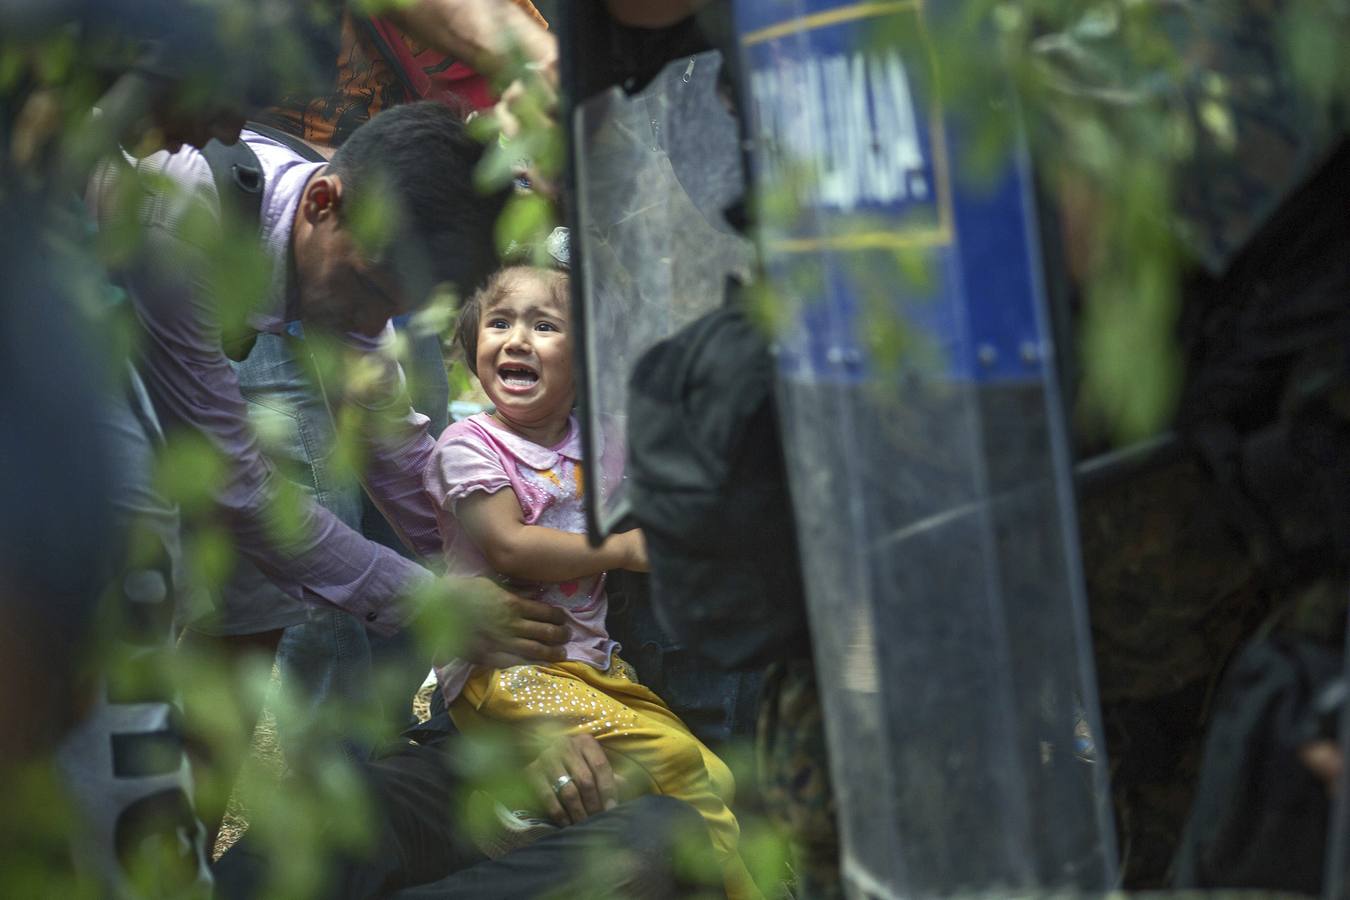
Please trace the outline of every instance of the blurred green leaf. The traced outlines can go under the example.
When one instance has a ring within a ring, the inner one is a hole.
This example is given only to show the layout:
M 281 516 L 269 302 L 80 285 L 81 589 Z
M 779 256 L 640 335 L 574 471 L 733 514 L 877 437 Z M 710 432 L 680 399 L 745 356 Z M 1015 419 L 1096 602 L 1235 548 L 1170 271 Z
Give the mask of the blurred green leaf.
M 391 190 L 367 183 L 352 202 L 343 207 L 344 223 L 366 259 L 371 260 L 383 259 L 389 246 L 395 235 L 399 213 L 392 198 L 398 196 Z M 370 177 L 377 183 L 381 181 L 379 174 L 375 173 Z
M 413 314 L 408 326 L 408 332 L 416 336 L 437 335 L 446 335 L 453 327 L 459 305 L 459 298 L 453 287 L 447 284 L 437 285 L 433 291 L 430 299 L 420 310 Z
M 203 437 L 195 432 L 180 431 L 173 434 L 161 451 L 156 461 L 156 483 L 161 494 L 171 502 L 177 505 L 189 516 L 201 513 L 212 505 L 215 496 L 223 485 L 226 469 L 215 447 Z
M 1237 139 L 1236 130 L 1232 115 L 1222 103 L 1216 100 L 1205 100 L 1200 107 L 1200 119 L 1215 140 L 1219 147 L 1227 151 L 1231 151 L 1236 147 Z
M 415 4 L 418 0 L 351 0 L 350 7 L 359 14 L 369 16 L 379 16 L 394 10 L 405 9 Z
M 80 51 L 75 34 L 68 32 L 47 38 L 37 55 L 39 75 L 44 84 L 58 84 L 69 78 Z
M 192 564 L 193 584 L 207 590 L 213 590 L 224 584 L 234 569 L 236 558 L 233 538 L 230 533 L 222 528 L 201 525 L 187 538 L 188 550 L 187 555 Z
M 537 246 L 544 240 L 556 225 L 555 211 L 547 199 L 540 195 L 532 193 L 519 193 L 511 198 L 498 221 L 496 228 L 497 247 L 504 254 L 513 243 L 519 246 Z
M 789 862 L 789 852 L 787 844 L 782 835 L 764 821 L 746 817 L 741 829 L 740 854 L 753 879 L 760 885 L 766 888 L 780 884 Z
M 6 897 L 59 897 L 63 900 L 93 900 L 103 896 L 103 890 L 88 873 L 73 870 L 69 862 L 69 839 L 78 829 L 77 813 L 63 787 L 63 776 L 51 759 L 27 763 L 9 761 L 0 776 L 5 787 L 5 803 L 0 805 L 0 894 Z
M 462 360 L 455 359 L 447 365 L 447 377 L 449 385 L 449 397 L 452 402 L 476 391 L 477 381 Z
M 1343 7 L 1337 11 L 1336 5 L 1313 0 L 1290 3 L 1287 12 L 1279 19 L 1280 39 L 1286 60 L 1298 81 L 1319 105 L 1345 103 L 1348 84 L 1344 48 L 1350 33 L 1350 18 Z
M 0 47 L 0 95 L 7 94 L 14 90 L 24 70 L 26 63 L 26 54 L 23 49 L 13 41 L 6 40 Z

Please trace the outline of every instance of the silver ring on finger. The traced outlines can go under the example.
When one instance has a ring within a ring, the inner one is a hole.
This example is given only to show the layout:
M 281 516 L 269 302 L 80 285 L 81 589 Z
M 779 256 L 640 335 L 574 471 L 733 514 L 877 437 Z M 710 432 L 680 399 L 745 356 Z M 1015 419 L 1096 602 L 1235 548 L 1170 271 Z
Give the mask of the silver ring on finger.
M 573 781 L 572 777 L 568 774 L 563 774 L 552 782 L 551 787 L 555 795 L 559 795 L 564 788 Z

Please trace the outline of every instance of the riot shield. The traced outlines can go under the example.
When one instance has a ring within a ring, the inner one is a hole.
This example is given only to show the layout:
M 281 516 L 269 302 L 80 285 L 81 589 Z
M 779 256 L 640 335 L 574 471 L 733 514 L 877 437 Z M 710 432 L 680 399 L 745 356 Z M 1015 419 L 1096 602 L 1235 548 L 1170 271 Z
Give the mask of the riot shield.
M 721 53 L 708 51 L 670 63 L 648 85 L 630 97 L 616 86 L 577 105 L 571 135 L 576 182 L 578 258 L 583 262 L 574 295 L 580 299 L 580 359 L 584 376 L 582 407 L 584 451 L 588 459 L 598 459 L 602 441 L 607 458 L 622 459 L 629 374 L 644 350 L 723 302 L 727 276 L 748 271 L 752 247 L 728 225 L 721 211 L 743 194 L 743 175 L 735 122 L 718 91 Z M 628 512 L 623 478 L 596 479 L 587 495 L 588 526 L 593 539 L 603 536 Z
M 780 338 L 778 390 L 841 833 L 841 867 L 849 895 L 871 897 L 1027 896 L 1047 891 L 1105 891 L 1116 879 L 1115 845 L 1100 730 L 1074 511 L 1070 454 L 1056 392 L 1026 160 L 1015 154 L 995 184 L 971 187 L 956 169 L 961 125 L 933 101 L 936 59 L 926 44 L 921 3 L 838 4 L 816 0 L 739 2 L 737 24 L 748 75 L 761 251 L 775 297 L 792 323 Z

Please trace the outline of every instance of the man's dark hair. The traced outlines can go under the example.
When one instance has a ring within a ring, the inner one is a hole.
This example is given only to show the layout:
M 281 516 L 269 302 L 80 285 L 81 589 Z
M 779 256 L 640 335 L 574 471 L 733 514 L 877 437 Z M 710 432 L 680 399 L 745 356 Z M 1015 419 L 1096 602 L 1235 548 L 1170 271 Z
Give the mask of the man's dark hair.
M 476 359 L 478 336 L 483 310 L 502 297 L 520 288 L 524 279 L 534 278 L 542 280 L 552 294 L 553 301 L 564 310 L 570 310 L 568 272 L 557 269 L 522 265 L 512 265 L 494 272 L 484 285 L 463 303 L 458 312 L 453 338 L 455 344 L 462 353 L 467 367 L 477 377 Z
M 511 193 L 509 187 L 486 195 L 474 184 L 474 172 L 485 151 L 483 145 L 469 133 L 459 115 L 436 101 L 425 101 L 388 108 L 354 131 L 333 156 L 329 169 L 343 180 L 344 211 L 357 210 L 374 201 L 393 204 L 396 225 L 386 245 L 377 251 L 377 260 L 392 265 L 411 298 L 424 301 L 435 284 L 448 282 L 464 295 L 476 288 L 496 266 L 495 223 Z

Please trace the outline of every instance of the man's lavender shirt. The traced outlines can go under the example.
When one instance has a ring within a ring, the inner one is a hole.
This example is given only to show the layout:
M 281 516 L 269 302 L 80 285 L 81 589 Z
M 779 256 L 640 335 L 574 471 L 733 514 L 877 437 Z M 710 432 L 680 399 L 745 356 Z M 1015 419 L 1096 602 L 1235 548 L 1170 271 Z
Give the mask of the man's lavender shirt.
M 138 213 L 146 244 L 136 263 L 120 274 L 144 331 L 139 368 L 163 424 L 195 429 L 211 441 L 230 468 L 217 500 L 230 525 L 237 550 L 292 597 L 341 607 L 383 634 L 397 630 L 411 614 L 404 601 L 416 584 L 432 577 L 428 571 L 388 548 L 367 540 L 309 498 L 302 499 L 300 537 L 279 546 L 269 523 L 269 505 L 276 500 L 281 477 L 259 447 L 235 373 L 222 348 L 218 314 L 200 276 L 202 259 L 217 248 L 190 243 L 182 225 L 192 206 L 200 204 L 218 218 L 220 203 L 208 163 L 197 150 L 186 149 L 171 155 L 164 151 L 131 163 L 142 172 L 169 179 L 179 190 L 154 192 L 141 205 Z M 434 558 L 441 546 L 433 505 L 422 489 L 422 475 L 435 444 L 427 432 L 428 419 L 411 409 L 402 372 L 390 351 L 392 327 L 375 339 L 348 334 L 346 342 L 380 363 L 376 387 L 362 395 L 361 405 L 369 410 L 364 481 L 373 499 L 421 555 Z M 273 284 L 263 308 L 250 316 L 250 324 L 260 332 L 282 334 L 296 301 L 290 288 L 292 227 L 304 185 L 325 164 L 305 161 L 287 147 L 247 131 L 243 137 L 259 158 L 265 179 L 261 208 L 261 242 L 273 265 Z M 103 228 L 117 212 L 108 199 L 117 180 L 129 174 L 125 165 L 110 162 L 92 180 L 87 202 Z

